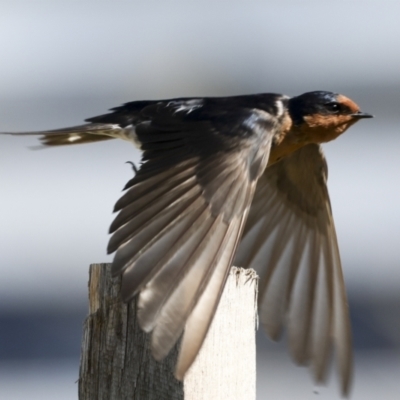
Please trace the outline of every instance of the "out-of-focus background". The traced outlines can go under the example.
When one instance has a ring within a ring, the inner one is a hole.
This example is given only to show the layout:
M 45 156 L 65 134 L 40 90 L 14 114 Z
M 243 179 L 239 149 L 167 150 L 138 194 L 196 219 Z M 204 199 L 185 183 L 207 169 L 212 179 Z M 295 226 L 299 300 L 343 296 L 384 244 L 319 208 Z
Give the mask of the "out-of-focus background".
M 64 1 L 0 0 L 0 131 L 40 130 L 78 124 L 85 118 L 104 113 L 109 108 L 128 101 L 186 96 L 224 96 L 260 92 L 275 92 L 294 95 L 313 90 L 328 90 L 342 93 L 357 101 L 363 110 L 375 114 L 375 119 L 361 121 L 342 137 L 324 147 L 329 163 L 329 185 L 352 314 L 356 363 L 352 399 L 398 399 L 400 395 L 400 131 L 400 45 L 399 2 L 374 0 L 322 2 L 317 0 L 225 1 Z M 113 141 L 64 149 L 30 150 L 38 144 L 36 138 L 0 136 L 0 398 L 10 400 L 23 399 L 76 399 L 81 330 L 87 310 L 87 280 L 89 263 L 112 260 L 105 253 L 113 206 L 132 171 L 126 160 L 139 161 L 139 153 L 127 143 Z M 331 377 L 328 387 L 315 388 L 306 369 L 295 367 L 290 361 L 283 344 L 271 344 L 260 334 L 258 345 L 258 368 L 257 399 L 315 399 L 337 399 L 339 395 L 336 375 Z

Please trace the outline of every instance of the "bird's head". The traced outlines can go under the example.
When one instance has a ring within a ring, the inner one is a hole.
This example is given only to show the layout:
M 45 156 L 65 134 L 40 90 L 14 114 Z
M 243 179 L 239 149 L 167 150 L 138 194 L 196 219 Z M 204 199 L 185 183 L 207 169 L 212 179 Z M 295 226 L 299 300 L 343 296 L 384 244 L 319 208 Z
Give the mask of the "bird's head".
M 342 95 L 324 91 L 314 91 L 305 93 L 299 96 L 291 98 L 288 105 L 291 118 L 295 129 L 301 132 L 302 137 L 306 137 L 310 142 L 319 143 L 327 142 L 336 138 L 357 121 L 362 118 L 372 118 L 372 115 L 360 111 L 359 106 L 350 99 Z

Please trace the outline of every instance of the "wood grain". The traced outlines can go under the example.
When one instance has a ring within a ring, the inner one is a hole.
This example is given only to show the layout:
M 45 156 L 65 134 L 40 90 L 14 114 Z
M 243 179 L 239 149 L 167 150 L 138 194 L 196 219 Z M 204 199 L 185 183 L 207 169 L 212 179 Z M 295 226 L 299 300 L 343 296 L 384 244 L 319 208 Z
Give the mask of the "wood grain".
M 89 316 L 84 323 L 79 383 L 79 400 L 121 400 L 134 399 L 157 400 L 244 399 L 255 400 L 255 344 L 257 276 L 254 271 L 232 267 L 219 307 L 204 344 L 196 360 L 186 375 L 183 383 L 175 379 L 173 374 L 179 349 L 179 343 L 161 363 L 153 359 L 150 349 L 150 335 L 145 334 L 138 325 L 136 318 L 136 300 L 126 305 L 120 299 L 120 280 L 111 278 L 110 264 L 93 264 L 90 268 L 89 291 Z

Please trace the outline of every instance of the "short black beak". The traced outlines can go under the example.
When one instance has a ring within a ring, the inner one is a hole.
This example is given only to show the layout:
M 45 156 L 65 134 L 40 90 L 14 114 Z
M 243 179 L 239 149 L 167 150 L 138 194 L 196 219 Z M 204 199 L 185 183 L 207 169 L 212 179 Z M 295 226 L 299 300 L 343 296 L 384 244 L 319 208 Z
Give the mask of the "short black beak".
M 360 118 L 371 118 L 375 117 L 371 114 L 366 113 L 359 111 L 356 113 L 350 115 L 353 117 L 362 119 Z

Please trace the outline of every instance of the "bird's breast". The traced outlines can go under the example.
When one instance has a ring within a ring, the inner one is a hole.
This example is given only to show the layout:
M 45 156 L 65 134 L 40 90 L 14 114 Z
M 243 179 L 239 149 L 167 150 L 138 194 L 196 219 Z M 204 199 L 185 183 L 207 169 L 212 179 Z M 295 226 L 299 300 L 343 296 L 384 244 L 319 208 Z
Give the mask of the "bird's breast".
M 269 166 L 279 161 L 283 158 L 291 154 L 308 143 L 308 139 L 306 135 L 299 135 L 296 129 L 293 125 L 292 120 L 288 114 L 283 116 L 280 127 L 274 136 L 269 158 L 268 165 Z

